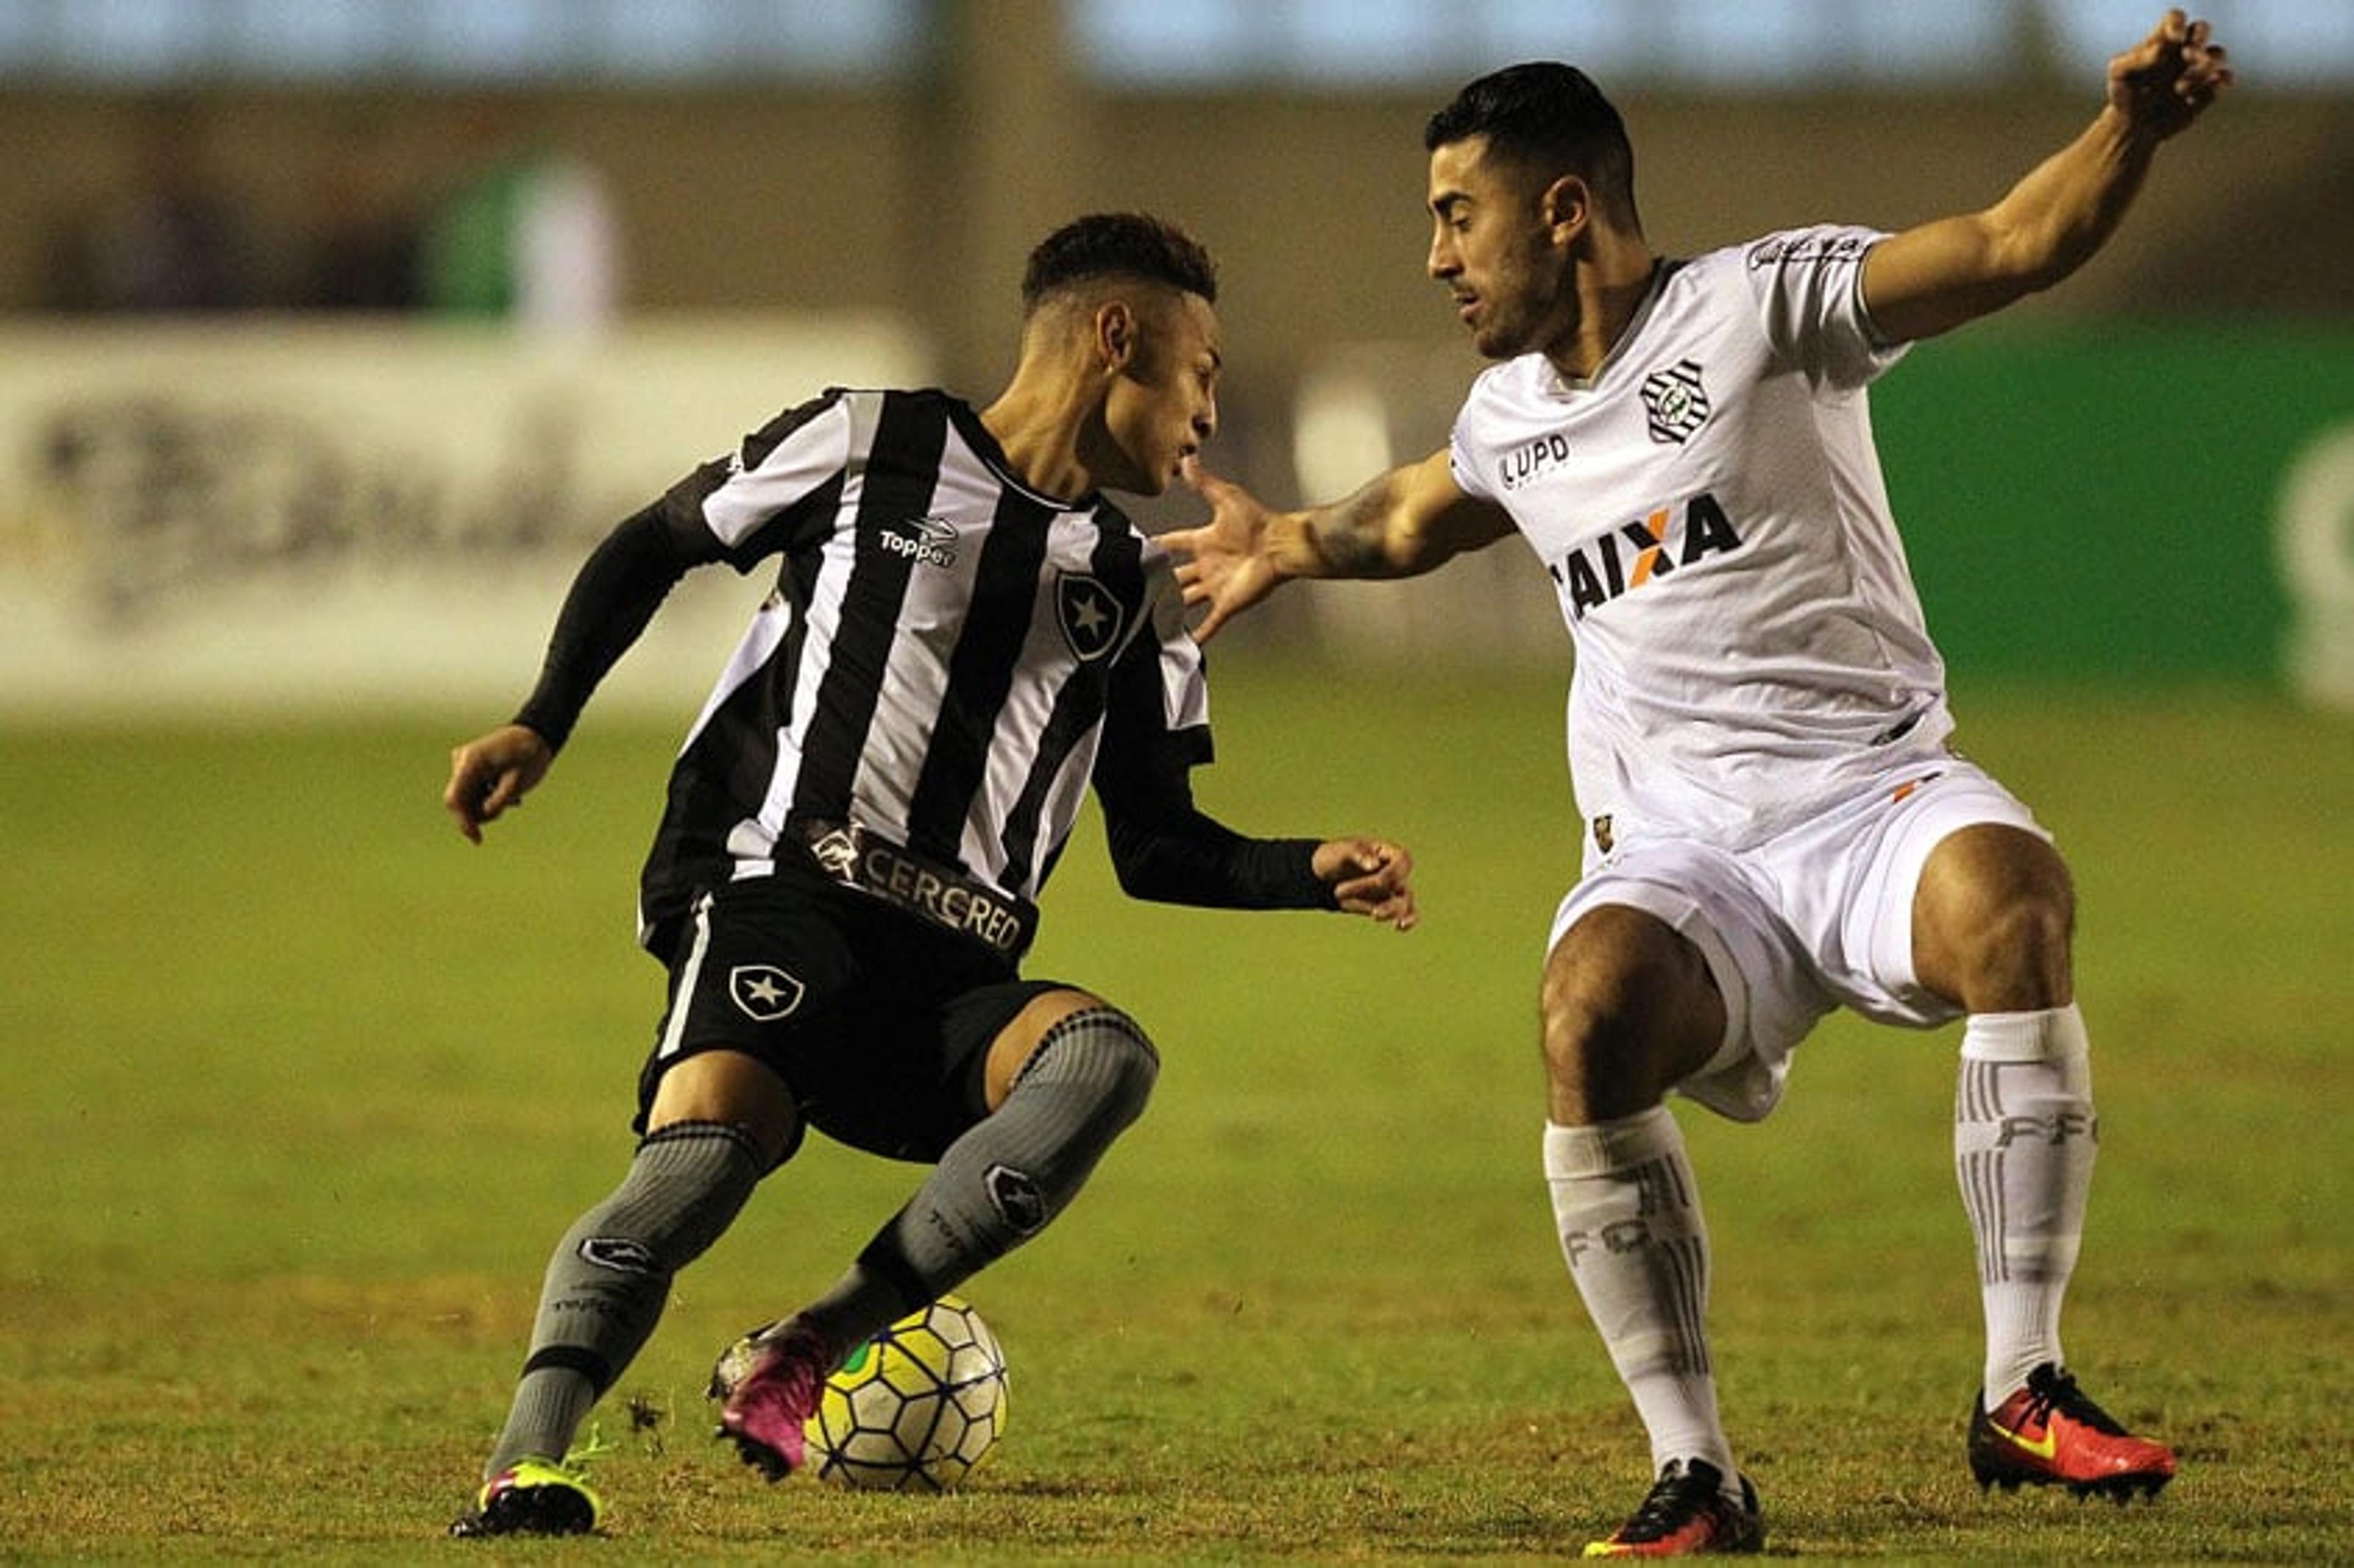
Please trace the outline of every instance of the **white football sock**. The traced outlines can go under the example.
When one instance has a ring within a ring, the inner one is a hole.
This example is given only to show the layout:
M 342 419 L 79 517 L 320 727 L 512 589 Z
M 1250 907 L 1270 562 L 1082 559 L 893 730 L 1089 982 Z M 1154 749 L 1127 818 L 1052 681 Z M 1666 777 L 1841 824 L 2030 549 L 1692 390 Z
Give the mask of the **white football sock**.
M 1563 1250 L 1574 1280 L 1649 1435 L 1654 1472 L 1673 1458 L 1703 1458 L 1737 1487 L 1737 1471 L 1720 1420 L 1704 1324 L 1708 1292 L 1709 1246 L 1694 1180 L 1678 1123 L 1663 1105 L 1630 1118 L 1583 1127 L 1547 1124 L 1543 1144 L 1544 1163 Z
M 1976 1239 L 1987 1333 L 1984 1393 L 1988 1409 L 2025 1384 L 2029 1372 L 2042 1362 L 2063 1364 L 2059 1330 L 2062 1301 L 2077 1258 L 2097 1142 L 2085 1031 L 2076 1006 L 2043 1011 L 1972 1015 L 1964 1028 L 1955 1118 L 1955 1153 L 1958 1181 Z

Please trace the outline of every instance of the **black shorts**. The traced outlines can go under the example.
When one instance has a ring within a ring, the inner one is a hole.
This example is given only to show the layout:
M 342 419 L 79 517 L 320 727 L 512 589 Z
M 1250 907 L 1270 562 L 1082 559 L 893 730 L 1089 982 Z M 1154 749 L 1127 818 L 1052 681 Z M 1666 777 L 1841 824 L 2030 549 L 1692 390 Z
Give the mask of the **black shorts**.
M 700 899 L 673 941 L 668 1007 L 641 1077 L 638 1127 L 642 1132 L 662 1075 L 675 1063 L 701 1051 L 726 1048 L 751 1054 L 775 1070 L 791 1089 L 804 1123 L 849 1146 L 894 1159 L 935 1162 L 955 1139 L 986 1115 L 985 1074 L 988 1047 L 1024 1006 L 1060 982 L 1023 980 L 1009 962 L 969 938 L 933 927 L 868 895 L 789 865 L 774 874 L 726 885 Z

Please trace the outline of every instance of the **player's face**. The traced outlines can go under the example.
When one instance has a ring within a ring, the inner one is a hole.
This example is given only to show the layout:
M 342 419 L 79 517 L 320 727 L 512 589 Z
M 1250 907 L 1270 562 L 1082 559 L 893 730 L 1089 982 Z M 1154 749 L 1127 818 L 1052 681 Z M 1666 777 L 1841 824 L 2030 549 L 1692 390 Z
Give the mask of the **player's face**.
M 1111 487 L 1146 495 L 1162 494 L 1214 432 L 1216 422 L 1215 389 L 1222 365 L 1219 327 L 1214 306 L 1197 294 L 1165 292 L 1139 302 L 1137 345 L 1114 382 L 1105 408 L 1105 423 L 1127 472 L 1100 474 L 1099 481 Z
M 1480 355 L 1500 360 L 1548 347 L 1574 331 L 1578 310 L 1571 270 L 1557 227 L 1547 220 L 1543 189 L 1526 174 L 1486 156 L 1487 138 L 1477 136 L 1435 148 L 1430 156 L 1428 207 L 1435 223 L 1427 269 L 1431 276 L 1447 287 Z

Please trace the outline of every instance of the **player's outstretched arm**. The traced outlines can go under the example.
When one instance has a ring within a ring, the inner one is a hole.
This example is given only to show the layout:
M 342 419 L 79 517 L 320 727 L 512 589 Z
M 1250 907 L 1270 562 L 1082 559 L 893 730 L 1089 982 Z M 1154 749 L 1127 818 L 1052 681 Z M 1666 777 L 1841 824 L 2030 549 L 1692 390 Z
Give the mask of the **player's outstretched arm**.
M 1343 912 L 1363 915 L 1404 931 L 1412 929 L 1419 920 L 1411 882 L 1413 863 L 1411 853 L 1402 845 L 1373 839 L 1351 838 L 1325 842 L 1315 850 L 1310 861 L 1315 875 L 1331 889 L 1337 907 Z
M 451 774 L 444 794 L 444 806 L 456 819 L 461 832 L 472 842 L 482 842 L 482 827 L 521 803 L 525 794 L 546 776 L 555 754 L 546 738 L 526 726 L 511 723 L 455 748 L 451 755 Z
M 1390 578 L 1426 573 L 1458 553 L 1484 546 L 1511 531 L 1511 520 L 1501 509 L 1467 495 L 1454 484 L 1445 450 L 1423 461 L 1380 475 L 1346 500 L 1328 506 L 1288 512 L 1273 512 L 1243 488 L 1192 462 L 1185 471 L 1188 482 L 1212 510 L 1209 520 L 1197 527 L 1164 532 L 1160 541 L 1183 557 L 1176 572 L 1187 605 L 1207 608 L 1193 634 L 1205 643 L 1224 624 L 1293 577 Z
M 2082 135 L 2027 175 L 1994 206 L 1981 212 L 1940 219 L 1898 234 L 1872 248 L 1862 268 L 1864 299 L 1876 327 L 1889 341 L 1912 341 L 1950 330 L 2062 281 L 2081 267 L 2108 238 L 2138 192 L 2159 143 L 2193 123 L 2234 79 L 2223 47 L 2213 42 L 2209 24 L 2169 10 L 2144 41 L 2110 60 L 2104 109 Z

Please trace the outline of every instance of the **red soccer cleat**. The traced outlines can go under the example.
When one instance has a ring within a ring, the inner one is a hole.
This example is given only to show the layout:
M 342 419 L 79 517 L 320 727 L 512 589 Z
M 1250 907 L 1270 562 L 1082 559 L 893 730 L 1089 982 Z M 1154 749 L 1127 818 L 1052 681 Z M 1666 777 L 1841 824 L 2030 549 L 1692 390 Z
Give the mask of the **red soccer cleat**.
M 1588 1542 L 1582 1555 L 1590 1558 L 1751 1553 L 1763 1549 L 1765 1530 L 1755 1490 L 1745 1477 L 1738 1478 L 1738 1499 L 1725 1493 L 1722 1471 L 1702 1460 L 1670 1460 L 1634 1516 L 1608 1538 Z
M 1982 1488 L 1999 1485 L 2010 1491 L 2025 1485 L 2062 1485 L 2080 1498 L 2098 1491 L 2123 1504 L 2138 1489 L 2154 1498 L 2176 1473 L 2176 1456 L 2165 1446 L 2132 1436 L 2079 1389 L 2073 1376 L 2050 1362 L 2032 1371 L 2027 1384 L 1990 1413 L 1984 1408 L 1982 1393 L 1974 1405 L 1967 1446 L 1972 1472 Z

